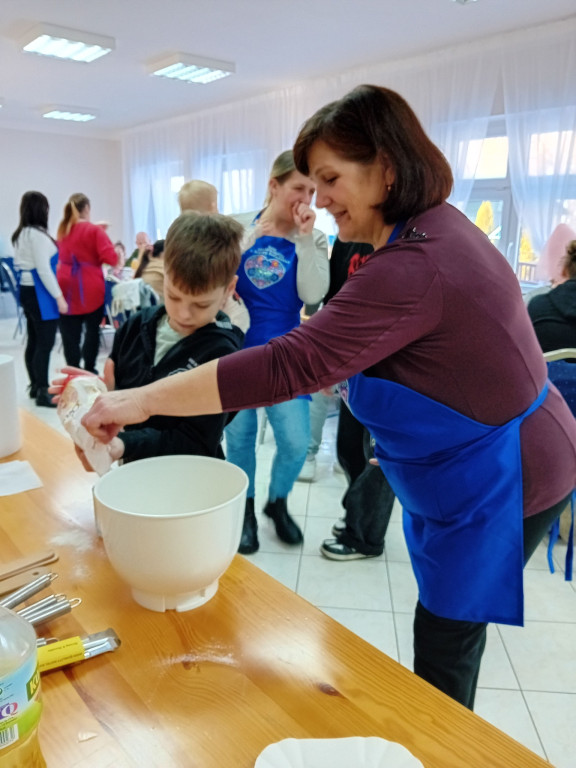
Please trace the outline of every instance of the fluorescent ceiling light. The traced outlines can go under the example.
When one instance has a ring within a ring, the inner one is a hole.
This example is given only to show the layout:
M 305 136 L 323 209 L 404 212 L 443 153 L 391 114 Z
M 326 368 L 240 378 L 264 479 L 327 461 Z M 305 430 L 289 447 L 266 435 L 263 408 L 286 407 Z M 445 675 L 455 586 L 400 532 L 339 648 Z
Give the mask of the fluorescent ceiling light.
M 96 118 L 96 113 L 94 110 L 77 107 L 50 106 L 42 109 L 42 116 L 46 118 L 79 122 L 86 122 Z
M 227 76 L 235 72 L 235 63 L 198 57 L 194 55 L 182 53 L 174 53 L 148 63 L 147 68 L 149 73 L 156 76 L 203 84 L 209 83 Z
M 453 2 L 456 2 L 460 4 L 467 4 L 473 2 L 477 2 L 477 0 L 453 0 Z
M 20 42 L 24 51 L 47 56 L 87 63 L 91 62 L 108 53 L 115 48 L 115 42 L 113 38 L 42 23 L 30 29 L 26 35 L 21 38 Z

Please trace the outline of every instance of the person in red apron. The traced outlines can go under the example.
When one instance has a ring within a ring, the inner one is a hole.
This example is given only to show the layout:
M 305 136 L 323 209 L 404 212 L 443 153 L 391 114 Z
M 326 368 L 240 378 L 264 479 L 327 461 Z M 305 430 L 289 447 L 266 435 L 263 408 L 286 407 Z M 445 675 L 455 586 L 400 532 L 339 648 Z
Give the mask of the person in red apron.
M 524 305 L 518 281 L 503 256 L 471 221 L 446 202 L 452 187 L 452 173 L 443 155 L 427 136 L 411 108 L 396 92 L 366 84 L 323 108 L 304 124 L 294 147 L 296 166 L 317 183 L 317 205 L 334 214 L 341 240 L 370 242 L 375 249 L 323 310 L 297 329 L 260 347 L 245 350 L 148 388 L 103 396 L 83 421 L 93 435 L 107 442 L 124 423 L 142 421 L 143 415 L 227 411 L 273 403 L 339 383 L 354 413 L 376 439 L 376 453 L 392 488 L 404 506 L 403 526 L 419 591 L 414 623 L 414 670 L 418 675 L 472 709 L 488 621 L 523 624 L 522 567 L 561 512 L 576 485 L 576 422 L 559 391 L 548 381 L 546 365 Z
M 27 322 L 27 340 L 25 354 L 25 362 L 30 382 L 29 393 L 39 407 L 55 407 L 47 391 L 50 356 L 54 344 L 60 312 L 67 312 L 67 304 L 56 279 L 57 245 L 48 232 L 49 203 L 45 195 L 36 191 L 27 191 L 22 197 L 20 207 L 20 222 L 12 237 L 14 252 L 14 264 L 18 279 L 21 303 Z
M 90 223 L 90 200 L 84 195 L 79 193 L 71 196 L 64 208 L 64 216 L 58 228 L 58 243 L 59 255 L 57 269 L 57 277 L 68 306 L 68 312 L 61 315 L 60 326 L 65 358 L 68 365 L 79 368 L 82 360 L 84 370 L 96 373 L 96 362 L 99 346 L 99 328 L 104 314 L 105 294 L 105 282 L 102 268 L 104 264 L 117 265 L 118 257 L 113 244 L 102 226 Z

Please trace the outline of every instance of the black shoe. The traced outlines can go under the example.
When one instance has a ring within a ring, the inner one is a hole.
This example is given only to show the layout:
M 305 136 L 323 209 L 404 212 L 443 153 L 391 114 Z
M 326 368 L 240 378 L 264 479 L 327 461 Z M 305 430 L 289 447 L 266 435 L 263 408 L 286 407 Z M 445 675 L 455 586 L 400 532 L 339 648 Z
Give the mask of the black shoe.
M 246 498 L 245 511 L 242 534 L 238 550 L 242 554 L 251 554 L 256 552 L 259 548 L 259 543 L 257 533 L 257 522 L 254 510 L 254 498 Z
M 29 396 L 32 400 L 36 398 L 38 393 L 38 389 L 36 385 L 31 383 L 29 386 Z
M 52 401 L 52 396 L 48 392 L 47 387 L 41 387 L 37 389 L 36 401 L 36 405 L 39 406 L 52 408 L 56 408 L 57 404 Z
M 299 527 L 289 514 L 287 508 L 286 499 L 277 499 L 273 502 L 269 501 L 263 511 L 269 517 L 273 520 L 276 530 L 277 536 L 284 542 L 291 545 L 296 545 L 303 542 L 303 534 Z

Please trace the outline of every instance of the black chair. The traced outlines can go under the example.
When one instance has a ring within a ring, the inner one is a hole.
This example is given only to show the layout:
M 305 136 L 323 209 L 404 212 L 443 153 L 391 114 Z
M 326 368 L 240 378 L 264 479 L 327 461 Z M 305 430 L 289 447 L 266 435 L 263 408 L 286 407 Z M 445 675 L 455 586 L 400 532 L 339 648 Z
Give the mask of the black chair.
M 18 282 L 14 268 L 12 257 L 3 257 L 0 260 L 0 271 L 2 274 L 2 281 L 8 288 L 16 304 L 17 314 L 17 322 L 13 337 L 14 340 L 18 333 L 24 334 L 24 314 L 20 302 Z

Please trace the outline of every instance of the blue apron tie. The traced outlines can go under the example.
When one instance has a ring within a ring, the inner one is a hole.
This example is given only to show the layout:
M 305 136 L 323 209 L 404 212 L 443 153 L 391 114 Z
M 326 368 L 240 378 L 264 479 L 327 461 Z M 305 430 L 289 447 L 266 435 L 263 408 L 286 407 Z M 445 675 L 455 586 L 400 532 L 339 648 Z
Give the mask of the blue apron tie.
M 571 581 L 573 577 L 573 560 L 574 538 L 574 525 L 576 494 L 576 489 L 571 494 L 570 508 L 571 506 L 571 521 L 568 538 L 566 559 L 565 564 L 565 581 Z M 547 556 L 550 573 L 555 573 L 555 568 L 553 560 L 553 549 L 559 537 L 560 529 L 560 518 L 557 518 L 550 529 Z
M 84 307 L 83 281 L 82 272 L 83 263 L 79 261 L 75 255 L 72 255 L 71 277 L 76 280 L 79 290 L 80 303 Z M 70 305 L 72 297 L 72 282 L 68 292 L 68 304 Z

